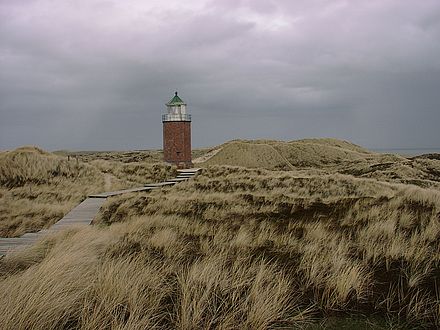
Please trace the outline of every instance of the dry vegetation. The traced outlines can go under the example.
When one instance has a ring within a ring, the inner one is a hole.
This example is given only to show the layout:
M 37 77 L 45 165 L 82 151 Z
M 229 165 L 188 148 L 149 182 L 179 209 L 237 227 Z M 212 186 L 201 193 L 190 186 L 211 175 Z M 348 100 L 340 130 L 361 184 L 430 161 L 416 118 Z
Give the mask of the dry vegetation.
M 259 141 L 256 148 L 262 155 L 257 166 L 248 159 L 238 160 L 254 168 L 214 165 L 205 168 L 197 178 L 174 187 L 146 193 L 129 194 L 109 199 L 92 227 L 81 230 L 76 229 L 50 237 L 29 249 L 0 260 L 0 329 L 94 329 L 101 328 L 124 329 L 237 329 L 306 328 L 322 319 L 358 315 L 381 318 L 381 327 L 435 328 L 440 326 L 440 194 L 439 185 L 440 161 L 432 157 L 408 159 L 397 156 L 374 154 L 342 141 L 305 140 L 294 148 L 318 148 L 325 159 L 320 161 L 318 152 L 294 163 L 293 153 L 277 151 L 281 158 L 265 156 L 266 151 L 282 148 L 267 141 Z M 144 173 L 133 164 L 133 173 L 125 177 L 117 166 L 106 167 L 102 160 L 90 160 L 89 166 L 100 173 L 104 171 L 118 178 L 140 179 Z M 207 162 L 229 162 L 227 145 Z M 251 142 L 232 142 L 233 148 L 240 147 L 245 159 L 252 146 Z M 287 160 L 289 170 L 275 171 L 274 159 Z
M 76 159 L 58 156 L 34 147 L 24 147 L 13 151 L 0 153 L 0 237 L 13 237 L 41 229 L 46 228 L 61 218 L 67 212 L 90 194 L 130 187 L 150 182 L 163 180 L 174 175 L 174 171 L 171 167 L 160 164 L 133 163 L 125 164 L 119 162 L 100 160 L 93 161 L 88 164 Z
M 162 150 L 144 150 L 122 151 L 73 151 L 62 150 L 53 152 L 56 154 L 62 156 L 74 158 L 84 162 L 90 162 L 96 160 L 103 160 L 127 163 L 137 162 L 158 163 L 162 162 L 163 158 L 163 154 Z M 193 159 L 194 159 L 203 155 L 210 149 L 206 148 L 203 148 L 201 149 L 196 149 L 192 151 L 192 155 Z
M 240 166 L 256 168 L 262 168 L 274 170 L 289 170 L 300 167 L 328 168 L 345 166 L 351 163 L 378 163 L 399 161 L 405 158 L 395 155 L 391 155 L 372 153 L 367 150 L 348 142 L 334 139 L 306 139 L 297 141 L 287 142 L 267 140 L 249 141 L 238 140 L 232 141 L 220 146 L 221 150 L 206 162 L 206 165 L 223 165 Z
M 307 139 L 298 141 L 284 142 L 267 140 L 251 141 L 238 140 L 229 142 L 219 147 L 214 155 L 204 163 L 205 166 L 214 165 L 242 166 L 250 168 L 261 168 L 271 170 L 306 170 L 317 175 L 339 173 L 352 175 L 357 177 L 372 178 L 382 181 L 398 183 L 411 184 L 426 188 L 433 188 L 440 189 L 440 158 L 437 154 L 406 158 L 398 155 L 374 153 L 348 142 L 334 139 Z
M 77 159 L 84 162 L 90 162 L 96 160 L 100 160 L 113 161 L 125 163 L 138 162 L 157 163 L 162 161 L 163 157 L 162 151 L 158 150 L 144 150 L 122 151 L 71 151 L 61 150 L 53 152 L 58 155 Z

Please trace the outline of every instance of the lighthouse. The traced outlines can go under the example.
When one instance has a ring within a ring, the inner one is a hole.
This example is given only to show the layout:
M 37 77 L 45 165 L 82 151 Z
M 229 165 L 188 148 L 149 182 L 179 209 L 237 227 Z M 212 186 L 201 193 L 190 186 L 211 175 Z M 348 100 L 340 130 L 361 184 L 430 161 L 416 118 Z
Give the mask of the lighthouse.
M 180 168 L 187 168 L 192 167 L 191 146 L 191 115 L 187 114 L 186 103 L 179 97 L 176 91 L 174 96 L 166 105 L 167 109 L 167 113 L 162 115 L 163 129 L 163 141 L 164 161 L 176 165 Z

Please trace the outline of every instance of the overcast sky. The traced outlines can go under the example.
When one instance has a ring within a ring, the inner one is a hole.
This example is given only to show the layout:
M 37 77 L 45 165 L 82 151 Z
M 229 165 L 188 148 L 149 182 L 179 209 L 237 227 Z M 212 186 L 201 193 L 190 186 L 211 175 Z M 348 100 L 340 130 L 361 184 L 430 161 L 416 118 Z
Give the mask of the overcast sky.
M 166 110 L 164 105 L 177 89 L 193 116 L 192 129 L 193 147 L 216 145 L 235 138 L 257 139 L 264 138 L 290 140 L 311 137 L 337 137 L 371 148 L 414 147 L 440 147 L 440 0 L 367 0 L 363 1 L 321 0 L 209 0 L 109 1 L 87 0 L 0 0 L 0 150 L 31 144 L 47 149 L 112 150 L 162 148 L 161 114 Z

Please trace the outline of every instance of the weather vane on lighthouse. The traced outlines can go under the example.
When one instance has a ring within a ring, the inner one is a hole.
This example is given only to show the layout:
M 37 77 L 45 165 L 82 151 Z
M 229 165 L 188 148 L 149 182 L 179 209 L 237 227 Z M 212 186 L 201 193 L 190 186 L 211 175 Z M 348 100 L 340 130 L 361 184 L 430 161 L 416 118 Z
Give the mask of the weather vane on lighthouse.
M 178 95 L 176 90 L 174 97 L 166 104 L 167 108 L 167 113 L 162 115 L 163 129 L 163 144 L 164 160 L 169 163 L 177 165 L 180 168 L 185 168 L 192 167 L 191 144 L 191 115 L 187 114 L 186 108 L 186 104 Z

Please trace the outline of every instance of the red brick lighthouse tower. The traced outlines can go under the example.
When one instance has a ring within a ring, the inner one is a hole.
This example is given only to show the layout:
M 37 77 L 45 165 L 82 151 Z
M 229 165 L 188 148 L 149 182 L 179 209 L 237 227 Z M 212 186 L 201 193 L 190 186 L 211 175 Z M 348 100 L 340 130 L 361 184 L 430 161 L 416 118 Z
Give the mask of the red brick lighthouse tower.
M 186 109 L 186 105 L 178 95 L 176 91 L 174 97 L 166 104 L 167 108 L 167 114 L 162 115 L 163 129 L 163 143 L 164 159 L 166 162 L 174 164 L 181 168 L 185 168 L 192 167 L 191 148 L 191 115 L 187 114 Z

